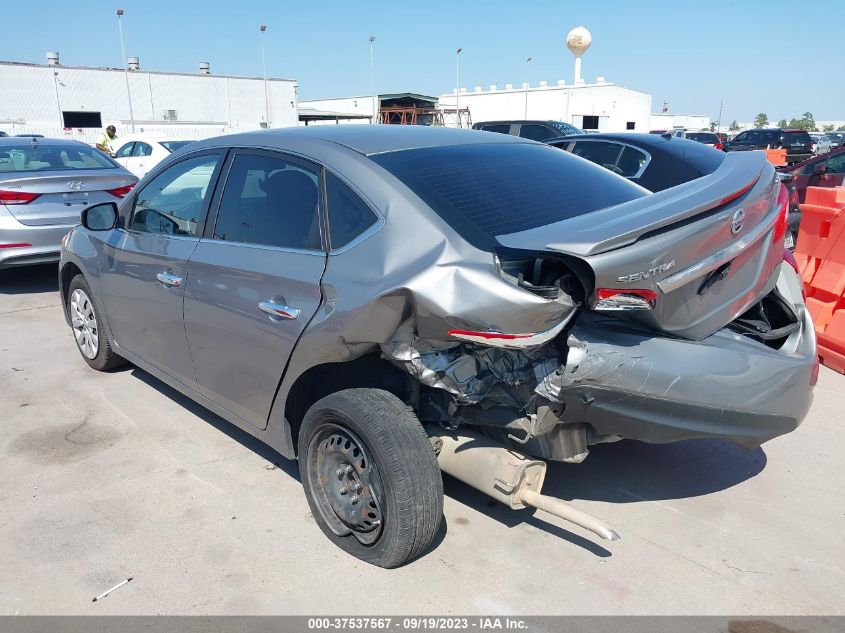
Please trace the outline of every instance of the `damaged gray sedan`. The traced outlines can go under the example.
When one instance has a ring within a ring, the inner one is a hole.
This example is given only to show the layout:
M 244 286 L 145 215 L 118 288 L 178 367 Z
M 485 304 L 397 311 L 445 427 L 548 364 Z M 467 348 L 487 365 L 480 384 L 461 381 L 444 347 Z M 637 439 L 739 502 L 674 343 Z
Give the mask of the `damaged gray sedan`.
M 539 507 L 613 541 L 618 534 L 600 520 L 541 493 L 547 460 L 582 462 L 592 444 L 628 438 L 652 443 L 721 436 L 752 447 L 796 428 L 808 411 L 818 369 L 813 326 L 803 301 L 801 280 L 782 249 L 788 210 L 786 194 L 762 153 L 730 153 L 714 173 L 654 195 L 595 164 L 547 146 L 505 135 L 407 126 L 327 126 L 240 134 L 202 141 L 176 152 L 143 179 L 123 203 L 91 205 L 64 241 L 59 275 L 66 317 L 85 362 L 102 371 L 130 361 L 291 458 L 296 458 L 313 516 L 329 540 L 375 566 L 396 567 L 426 551 L 442 519 L 442 470 L 514 508 Z

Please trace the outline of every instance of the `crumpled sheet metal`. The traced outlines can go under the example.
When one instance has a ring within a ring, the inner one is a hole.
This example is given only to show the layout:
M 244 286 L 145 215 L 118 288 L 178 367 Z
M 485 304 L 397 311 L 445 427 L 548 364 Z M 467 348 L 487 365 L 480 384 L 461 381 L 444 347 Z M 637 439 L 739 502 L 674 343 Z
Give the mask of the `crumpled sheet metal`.
M 386 357 L 402 368 L 424 385 L 445 390 L 453 395 L 458 403 L 464 405 L 478 404 L 486 399 L 492 403 L 514 407 L 520 411 L 529 405 L 527 397 L 537 384 L 536 369 L 538 365 L 545 367 L 559 367 L 560 361 L 549 346 L 525 351 L 478 347 L 459 343 L 434 343 L 420 339 L 413 331 L 413 322 L 407 319 L 397 331 L 394 340 L 381 345 L 381 350 Z

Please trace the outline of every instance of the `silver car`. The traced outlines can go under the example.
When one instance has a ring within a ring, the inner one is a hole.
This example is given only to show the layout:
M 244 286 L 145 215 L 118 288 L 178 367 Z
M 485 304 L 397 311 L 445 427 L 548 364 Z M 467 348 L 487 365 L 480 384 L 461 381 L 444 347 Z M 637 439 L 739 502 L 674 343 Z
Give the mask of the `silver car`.
M 332 542 L 365 561 L 390 568 L 427 550 L 442 518 L 442 471 L 455 476 L 512 508 L 539 507 L 613 541 L 619 535 L 602 521 L 541 492 L 547 459 L 580 463 L 594 444 L 626 438 L 658 443 L 721 436 L 751 447 L 795 429 L 808 411 L 818 369 L 813 325 L 803 302 L 801 281 L 783 245 L 788 208 L 786 192 L 762 153 L 730 153 L 713 173 L 654 194 L 580 157 L 514 136 L 411 126 L 328 126 L 256 132 L 200 141 L 173 154 L 146 176 L 123 202 L 90 206 L 64 244 L 59 274 L 66 317 L 85 362 L 98 371 L 131 362 L 298 462 L 303 485 L 316 522 Z
M 73 225 L 79 224 L 80 211 L 87 206 L 107 201 L 117 201 L 128 193 L 138 179 L 100 151 L 76 141 L 30 137 L 20 138 L 11 137 L 0 139 L 0 269 L 22 265 L 53 262 L 58 261 L 60 241 Z

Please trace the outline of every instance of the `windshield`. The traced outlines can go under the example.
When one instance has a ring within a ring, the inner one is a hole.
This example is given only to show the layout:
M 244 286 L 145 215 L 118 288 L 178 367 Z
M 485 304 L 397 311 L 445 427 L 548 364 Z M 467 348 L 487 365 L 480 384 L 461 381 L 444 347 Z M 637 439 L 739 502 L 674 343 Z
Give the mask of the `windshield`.
M 100 151 L 81 144 L 77 145 L 56 145 L 36 143 L 32 145 L 0 148 L 0 173 L 9 172 L 37 172 L 79 170 L 106 169 L 118 167 L 113 161 Z
M 171 153 L 193 142 L 194 141 L 160 141 L 160 144 L 166 148 Z
M 436 147 L 390 152 L 370 157 L 404 183 L 465 239 L 478 248 L 495 251 L 495 237 L 554 223 L 647 195 L 646 190 L 590 162 L 550 146 L 518 143 L 495 144 L 491 143 Z

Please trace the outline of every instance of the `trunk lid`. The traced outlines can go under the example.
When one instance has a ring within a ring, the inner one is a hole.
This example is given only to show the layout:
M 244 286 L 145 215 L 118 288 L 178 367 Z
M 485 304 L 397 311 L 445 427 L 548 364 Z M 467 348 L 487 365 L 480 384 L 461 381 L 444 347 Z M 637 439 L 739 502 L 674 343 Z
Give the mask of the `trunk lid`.
M 137 183 L 137 178 L 122 169 L 109 169 L 75 170 L 68 172 L 39 174 L 34 172 L 18 172 L 11 178 L 0 179 L 0 190 L 38 194 L 37 198 L 27 204 L 9 204 L 4 206 L 19 223 L 31 226 L 56 225 L 71 225 L 78 224 L 81 210 L 92 204 L 108 201 L 118 202 L 119 198 L 106 191 Z
M 626 316 L 658 331 L 689 339 L 702 339 L 727 325 L 773 289 L 783 254 L 783 243 L 773 244 L 774 223 L 778 215 L 777 196 L 780 184 L 762 152 L 727 154 L 721 166 L 712 174 L 642 198 L 542 227 L 498 237 L 498 241 L 507 248 L 563 253 L 577 257 L 588 264 L 594 275 L 593 299 L 596 289 L 643 289 L 657 294 L 654 309 L 625 312 Z

